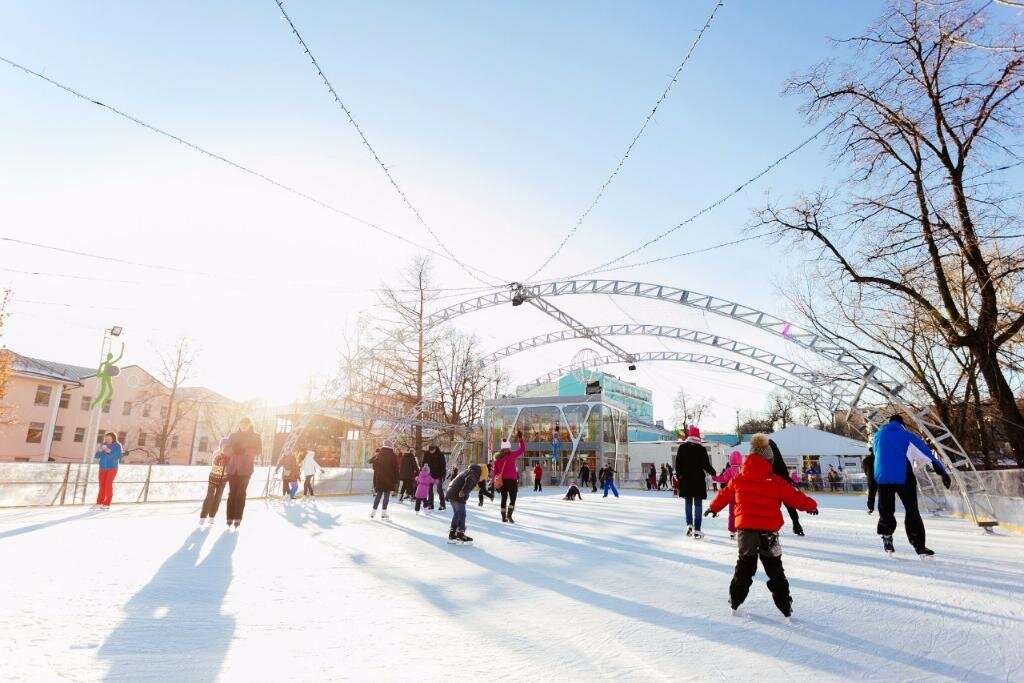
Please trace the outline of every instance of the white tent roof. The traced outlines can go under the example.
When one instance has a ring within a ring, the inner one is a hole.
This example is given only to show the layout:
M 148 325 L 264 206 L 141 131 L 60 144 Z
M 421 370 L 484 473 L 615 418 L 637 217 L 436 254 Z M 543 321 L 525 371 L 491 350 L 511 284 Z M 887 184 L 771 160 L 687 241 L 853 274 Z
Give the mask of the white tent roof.
M 793 425 L 770 434 L 784 456 L 788 458 L 807 456 L 841 456 L 854 455 L 861 456 L 867 454 L 867 446 L 865 442 L 837 435 L 810 427 L 802 425 Z M 746 446 L 749 451 L 749 442 Z

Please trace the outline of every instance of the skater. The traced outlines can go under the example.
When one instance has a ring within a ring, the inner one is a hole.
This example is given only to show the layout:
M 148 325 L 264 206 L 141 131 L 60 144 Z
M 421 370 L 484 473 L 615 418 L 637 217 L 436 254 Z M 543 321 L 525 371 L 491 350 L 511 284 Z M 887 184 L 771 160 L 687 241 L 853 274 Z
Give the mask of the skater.
M 930 556 L 935 553 L 925 546 L 925 528 L 919 512 L 917 500 L 917 481 L 911 463 L 912 457 L 930 464 L 940 476 L 946 489 L 951 487 L 951 479 L 945 468 L 922 439 L 908 430 L 901 415 L 897 414 L 875 432 L 872 445 L 875 458 L 874 475 L 877 485 L 879 519 L 876 532 L 882 537 L 884 551 L 894 553 L 893 533 L 897 525 L 895 517 L 895 499 L 898 495 L 905 510 L 904 523 L 908 539 L 919 556 Z
M 614 471 L 611 466 L 607 466 L 601 469 L 601 481 L 603 489 L 603 497 L 607 499 L 610 490 L 614 495 L 616 499 L 620 497 L 614 482 Z
M 769 443 L 773 456 L 771 463 L 773 473 L 788 481 L 792 484 L 788 468 L 778 447 L 774 440 L 769 439 Z M 796 508 L 787 504 L 785 506 L 788 514 L 791 519 L 793 532 L 795 535 L 804 536 L 805 534 L 799 519 L 799 514 Z M 799 488 L 798 484 L 793 484 L 795 488 Z
M 201 508 L 200 523 L 204 524 L 208 518 L 211 526 L 216 516 L 227 481 L 227 474 L 226 469 L 228 457 L 224 451 L 227 446 L 229 439 L 225 437 L 220 440 L 219 448 L 213 455 L 211 468 L 208 480 L 208 490 Z
M 672 465 L 668 465 L 666 466 L 668 477 L 668 483 L 672 488 L 673 492 L 673 496 L 677 496 L 676 484 L 677 480 Z
M 324 472 L 323 468 L 318 465 L 315 458 L 315 452 L 312 450 L 307 450 L 301 466 L 301 473 L 303 477 L 303 496 L 315 497 L 313 481 L 317 468 L 322 476 Z
M 423 462 L 429 466 L 432 475 L 437 481 L 436 487 L 439 500 L 439 510 L 446 510 L 446 503 L 444 491 L 444 482 L 446 478 L 447 470 L 446 458 L 444 453 L 442 453 L 436 444 L 432 444 L 426 453 Z M 434 509 L 434 488 L 432 487 L 429 494 L 427 505 L 429 509 Z
M 592 493 L 596 493 L 598 489 L 599 471 L 595 464 L 595 467 L 591 469 L 590 474 L 590 482 L 592 489 Z
M 483 478 L 478 483 L 478 506 L 483 506 L 484 497 L 487 496 L 492 502 L 495 497 L 493 483 L 489 478 Z M 487 463 L 488 469 L 489 471 L 493 471 L 493 461 Z
M 502 439 L 501 448 L 494 460 L 494 488 L 501 491 L 501 516 L 503 522 L 514 523 L 513 516 L 518 490 L 518 472 L 515 460 L 525 452 L 526 446 L 521 431 L 517 431 L 518 448 L 513 452 L 508 440 Z
M 226 450 L 228 457 L 228 486 L 227 517 L 228 526 L 238 528 L 243 516 L 246 499 L 246 490 L 254 469 L 255 460 L 262 452 L 261 436 L 255 432 L 251 418 L 245 416 L 239 420 L 237 430 L 230 435 Z
M 713 480 L 721 484 L 724 489 L 734 477 L 739 474 L 743 458 L 741 454 L 738 450 L 734 450 L 730 455 L 729 460 L 729 464 L 722 473 L 713 477 Z M 730 533 L 730 538 L 734 539 L 736 534 L 735 513 L 735 504 L 730 502 L 728 510 L 728 529 Z
M 716 472 L 711 465 L 709 455 L 702 443 L 699 428 L 692 425 L 687 432 L 688 436 L 678 449 L 676 454 L 675 467 L 678 483 L 678 495 L 684 499 L 686 522 L 686 535 L 699 539 L 703 538 L 701 527 L 703 501 L 707 498 L 707 483 L 705 475 L 715 476 Z
M 868 455 L 862 460 L 862 465 L 866 479 L 867 487 L 867 509 L 869 515 L 873 514 L 877 492 L 877 483 L 874 476 L 874 468 L 875 458 L 873 448 L 869 447 Z
M 417 487 L 417 473 L 420 468 L 412 451 L 407 451 L 403 453 L 400 463 L 399 472 L 401 480 L 401 487 L 399 499 L 399 503 L 403 502 L 405 498 L 415 499 L 415 494 Z
M 533 468 L 534 482 L 534 492 L 542 491 L 542 479 L 544 471 L 542 465 L 538 464 Z
M 96 503 L 94 509 L 108 510 L 112 501 L 113 489 L 113 483 L 118 471 L 119 462 L 123 455 L 122 445 L 117 441 L 117 435 L 113 432 L 106 432 L 103 438 L 103 442 L 94 454 L 94 458 L 99 459 L 99 469 L 98 473 L 99 487 Z
M 586 463 L 582 463 L 579 470 L 579 480 L 581 486 L 587 486 L 590 481 L 590 468 Z
M 563 500 L 573 501 L 576 500 L 581 500 L 582 496 L 579 488 L 575 482 L 572 482 L 569 486 Z
M 652 463 L 650 469 L 647 474 L 647 490 L 657 490 L 657 476 L 655 467 Z
M 421 503 L 425 507 L 429 492 L 436 482 L 430 471 L 429 466 L 424 464 L 420 472 L 415 479 L 417 485 L 415 492 L 415 512 L 418 516 L 421 508 Z M 425 511 L 429 514 L 429 508 Z
M 773 455 L 767 435 L 758 433 L 751 440 L 751 452 L 743 462 L 740 473 L 729 482 L 713 499 L 706 514 L 715 516 L 729 504 L 734 504 L 737 530 L 738 558 L 729 590 L 729 604 L 734 614 L 747 597 L 759 558 L 768 578 L 768 587 L 772 594 L 774 603 L 787 620 L 792 616 L 792 599 L 782 563 L 782 551 L 777 532 L 783 525 L 780 504 L 784 502 L 815 516 L 818 512 L 815 501 L 792 487 L 790 482 L 772 473 L 770 462 Z
M 299 478 L 299 468 L 296 456 L 294 452 L 289 451 L 282 456 L 277 469 L 281 471 L 282 485 L 282 497 L 287 496 L 293 500 L 297 491 L 297 485 Z
M 466 507 L 469 495 L 479 482 L 486 479 L 489 471 L 487 465 L 478 464 L 470 466 L 452 480 L 447 489 L 447 496 L 452 508 L 452 519 L 448 539 L 449 544 L 462 544 L 471 543 L 473 539 L 465 534 L 466 528 Z
M 658 480 L 658 490 L 661 491 L 667 489 L 668 475 L 668 470 L 664 462 L 661 466 L 659 479 Z
M 398 478 L 398 468 L 392 441 L 384 440 L 381 447 L 370 460 L 373 470 L 373 485 L 375 493 L 370 518 L 374 518 L 383 497 L 383 506 L 381 519 L 385 521 L 389 519 L 387 509 L 391 493 Z

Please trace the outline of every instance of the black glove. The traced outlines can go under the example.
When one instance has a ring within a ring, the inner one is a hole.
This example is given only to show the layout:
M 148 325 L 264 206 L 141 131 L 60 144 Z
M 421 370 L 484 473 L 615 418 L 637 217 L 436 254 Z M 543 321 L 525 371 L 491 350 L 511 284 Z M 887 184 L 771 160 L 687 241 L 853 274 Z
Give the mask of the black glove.
M 951 488 L 951 477 L 947 474 L 942 474 L 942 482 L 944 486 L 947 490 Z
M 819 513 L 818 509 L 813 509 L 815 510 L 808 511 L 807 514 L 814 516 L 817 516 Z
M 710 510 L 708 510 L 704 512 L 704 516 L 709 516 L 716 517 L 717 519 L 718 513 L 713 511 L 709 509 Z

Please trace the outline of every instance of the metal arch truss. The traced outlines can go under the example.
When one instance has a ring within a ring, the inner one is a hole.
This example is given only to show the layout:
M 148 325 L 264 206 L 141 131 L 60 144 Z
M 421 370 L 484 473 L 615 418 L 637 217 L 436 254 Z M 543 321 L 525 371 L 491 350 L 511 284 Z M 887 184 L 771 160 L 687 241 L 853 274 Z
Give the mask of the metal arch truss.
M 594 333 L 591 328 L 545 300 L 536 297 L 532 297 L 525 300 L 530 304 L 568 327 L 579 337 L 586 338 L 614 354 L 620 361 L 632 364 L 636 362 L 635 356 L 613 343 Z
M 770 351 L 719 335 L 691 329 L 653 324 L 620 323 L 600 326 L 591 326 L 586 335 L 574 329 L 562 330 L 521 340 L 494 352 L 483 359 L 487 364 L 494 363 L 513 355 L 546 345 L 574 339 L 614 336 L 645 336 L 667 338 L 712 347 L 742 356 L 769 366 L 774 370 L 792 376 L 809 384 L 833 390 L 837 399 L 848 404 L 854 395 L 835 383 L 838 378 L 833 375 L 808 368 Z M 847 378 L 855 381 L 860 378 Z
M 919 430 L 930 438 L 937 455 L 949 471 L 971 517 L 980 525 L 988 527 L 996 522 L 994 507 L 979 477 L 974 475 L 974 464 L 963 447 L 941 419 L 928 398 L 910 395 L 904 383 L 823 335 L 800 327 L 774 315 L 732 301 L 682 288 L 630 280 L 584 279 L 556 281 L 533 285 L 523 285 L 470 299 L 439 310 L 425 320 L 425 326 L 431 327 L 474 311 L 527 299 L 583 294 L 632 296 L 665 302 L 720 316 L 746 324 L 814 353 L 840 368 L 849 376 L 862 384 L 856 399 L 866 390 L 906 415 Z M 934 488 L 935 477 L 919 471 L 918 476 L 926 495 L 940 501 L 942 497 Z M 874 426 L 881 409 L 864 416 L 868 426 Z M 973 473 L 970 477 L 963 476 L 961 472 Z
M 633 354 L 638 362 L 670 361 L 691 363 L 719 368 L 747 375 L 773 384 L 816 403 L 820 401 L 821 391 L 761 368 L 749 365 L 733 360 L 705 354 L 668 351 L 654 351 Z M 609 355 L 594 359 L 585 363 L 565 366 L 533 380 L 530 384 L 538 385 L 553 381 L 570 371 L 582 367 L 587 368 L 603 366 L 618 361 L 617 356 Z

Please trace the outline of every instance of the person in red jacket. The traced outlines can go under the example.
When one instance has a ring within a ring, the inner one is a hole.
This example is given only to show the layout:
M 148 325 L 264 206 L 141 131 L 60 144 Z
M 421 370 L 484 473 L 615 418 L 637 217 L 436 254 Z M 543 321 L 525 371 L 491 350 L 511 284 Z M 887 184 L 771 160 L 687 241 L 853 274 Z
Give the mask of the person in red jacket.
M 766 434 L 756 434 L 751 441 L 751 452 L 743 462 L 740 472 L 713 499 L 706 514 L 715 516 L 729 504 L 733 504 L 737 531 L 738 558 L 729 591 L 729 603 L 734 613 L 747 597 L 759 558 L 768 578 L 767 584 L 777 607 L 788 620 L 792 613 L 792 599 L 782 563 L 782 550 L 777 533 L 784 523 L 779 507 L 784 503 L 812 515 L 818 514 L 816 501 L 793 488 L 791 483 L 772 473 L 771 461 L 774 456 Z
M 538 463 L 533 469 L 534 479 L 534 491 L 542 491 L 542 480 L 544 471 L 542 466 Z

